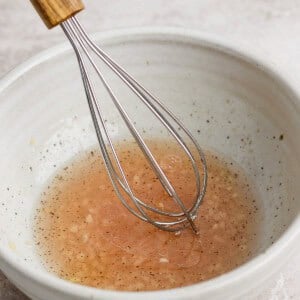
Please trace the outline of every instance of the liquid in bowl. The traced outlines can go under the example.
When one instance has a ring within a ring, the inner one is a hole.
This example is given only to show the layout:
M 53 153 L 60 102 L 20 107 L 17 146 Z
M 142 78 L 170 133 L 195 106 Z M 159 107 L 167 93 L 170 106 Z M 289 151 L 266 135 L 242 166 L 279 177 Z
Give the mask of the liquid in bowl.
M 209 176 L 208 188 L 196 222 L 199 229 L 199 235 L 195 235 L 189 228 L 176 233 L 164 232 L 134 217 L 121 203 L 115 194 L 98 151 L 92 151 L 75 159 L 58 171 L 51 183 L 43 193 L 36 217 L 35 235 L 39 253 L 47 269 L 65 279 L 84 285 L 107 289 L 135 291 L 168 289 L 188 285 L 212 278 L 229 271 L 250 259 L 254 253 L 258 234 L 258 205 L 248 181 L 242 170 L 229 161 L 211 152 L 206 152 Z M 173 205 L 141 154 L 133 143 L 122 143 L 119 149 L 119 154 L 130 183 L 139 196 L 162 209 L 174 209 Z M 184 201 L 192 198 L 194 191 L 193 173 L 188 166 L 188 160 L 179 153 L 174 145 L 159 140 L 150 142 L 152 149 L 171 181 L 177 188 Z

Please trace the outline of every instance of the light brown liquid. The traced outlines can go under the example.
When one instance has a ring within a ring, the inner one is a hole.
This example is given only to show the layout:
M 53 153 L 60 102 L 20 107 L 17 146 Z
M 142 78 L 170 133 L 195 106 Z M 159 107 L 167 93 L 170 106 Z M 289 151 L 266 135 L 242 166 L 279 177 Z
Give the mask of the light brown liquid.
M 102 160 L 96 151 L 92 151 L 87 155 L 79 158 L 59 171 L 48 189 L 44 192 L 36 218 L 36 226 L 35 233 L 39 251 L 48 269 L 56 273 L 62 278 L 86 285 L 101 288 L 132 291 L 165 289 L 188 285 L 220 275 L 247 261 L 251 256 L 255 245 L 257 226 L 257 209 L 255 201 L 245 177 L 239 169 L 233 167 L 231 162 L 227 163 L 215 155 L 206 153 L 209 178 L 207 191 L 196 222 L 199 229 L 199 235 L 195 235 L 190 228 L 176 233 L 164 232 L 136 218 L 121 204 L 112 187 L 105 170 Z M 133 145 L 123 144 L 120 148 L 120 156 L 129 181 L 140 198 L 162 209 L 178 209 L 161 186 L 142 156 Z M 161 141 L 151 142 L 152 151 L 158 156 L 161 165 L 185 202 L 193 196 L 195 192 L 193 173 L 187 160 L 174 146 Z

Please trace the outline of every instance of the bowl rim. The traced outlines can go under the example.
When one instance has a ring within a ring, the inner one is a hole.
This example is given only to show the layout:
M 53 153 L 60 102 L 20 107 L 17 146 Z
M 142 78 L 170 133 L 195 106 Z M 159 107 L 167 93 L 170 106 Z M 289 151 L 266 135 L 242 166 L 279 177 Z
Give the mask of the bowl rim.
M 285 252 L 289 250 L 291 244 L 296 243 L 300 236 L 300 217 L 298 216 L 289 226 L 279 239 L 264 252 L 237 268 L 229 272 L 206 281 L 188 286 L 166 290 L 133 292 L 106 290 L 84 286 L 61 279 L 56 276 L 46 272 L 31 269 L 24 263 L 17 262 L 14 255 L 0 245 L 0 265 L 4 265 L 23 276 L 29 278 L 37 284 L 46 288 L 58 291 L 63 294 L 76 297 L 81 297 L 85 299 L 92 297 L 96 299 L 124 299 L 137 300 L 152 299 L 156 296 L 159 299 L 182 299 L 187 297 L 204 295 L 217 289 L 222 290 L 226 287 L 229 287 L 238 281 L 245 280 L 256 273 L 260 272 L 265 266 L 272 263 L 273 259 L 281 255 Z M 291 94 L 295 107 L 300 110 L 300 93 L 292 83 L 292 79 L 288 74 L 284 74 L 274 67 L 274 65 L 266 60 L 259 57 L 248 49 L 242 48 L 234 43 L 211 34 L 204 34 L 198 31 L 181 28 L 165 27 L 143 27 L 141 28 L 135 28 L 114 30 L 102 32 L 94 35 L 95 40 L 112 41 L 119 39 L 124 40 L 124 36 L 129 41 L 135 38 L 148 39 L 152 36 L 159 38 L 167 37 L 169 39 L 176 39 L 180 42 L 187 42 L 198 47 L 207 47 L 221 52 L 237 58 L 250 64 L 255 66 L 269 76 L 286 89 L 289 94 Z M 13 69 L 6 75 L 0 78 L 0 94 L 15 81 L 40 64 L 64 53 L 71 49 L 70 43 L 66 42 L 59 45 L 43 51 L 29 59 Z M 278 268 L 285 262 L 280 261 Z

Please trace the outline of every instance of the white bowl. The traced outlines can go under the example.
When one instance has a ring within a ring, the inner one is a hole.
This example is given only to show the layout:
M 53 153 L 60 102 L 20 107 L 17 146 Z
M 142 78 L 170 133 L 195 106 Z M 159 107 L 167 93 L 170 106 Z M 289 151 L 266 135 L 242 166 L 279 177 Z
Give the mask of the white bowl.
M 235 50 L 223 42 L 179 29 L 139 29 L 100 34 L 97 39 L 99 44 L 150 90 L 160 98 L 164 100 L 194 133 L 203 147 L 213 149 L 235 159 L 245 170 L 256 186 L 257 196 L 261 200 L 264 214 L 261 231 L 261 237 L 255 258 L 233 271 L 208 281 L 183 288 L 162 291 L 133 293 L 101 290 L 82 286 L 62 280 L 46 271 L 36 253 L 32 231 L 33 217 L 40 193 L 56 169 L 53 165 L 59 166 L 71 157 L 96 143 L 95 136 L 88 111 L 76 60 L 73 53 L 67 44 L 42 53 L 14 70 L 1 81 L 0 92 L 1 147 L 0 152 L 1 177 L 0 206 L 0 267 L 12 282 L 33 299 L 53 300 L 62 299 L 150 300 L 234 299 L 256 293 L 289 257 L 299 244 L 300 151 L 300 105 L 299 96 L 280 75 L 251 56 Z M 122 135 L 122 130 L 113 124 L 115 116 L 110 113 L 111 127 L 116 137 Z M 137 113 L 140 120 L 148 127 L 147 120 Z M 116 78 L 108 76 L 114 82 Z M 278 139 L 283 133 L 283 140 Z

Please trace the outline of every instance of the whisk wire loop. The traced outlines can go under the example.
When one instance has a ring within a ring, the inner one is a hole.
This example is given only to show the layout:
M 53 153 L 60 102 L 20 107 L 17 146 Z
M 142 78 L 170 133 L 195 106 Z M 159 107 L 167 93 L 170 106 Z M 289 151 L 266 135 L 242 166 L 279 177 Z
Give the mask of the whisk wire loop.
M 107 171 L 117 195 L 126 208 L 137 217 L 161 229 L 169 231 L 177 231 L 189 224 L 196 233 L 197 231 L 194 221 L 199 207 L 203 199 L 206 190 L 207 180 L 207 168 L 204 154 L 197 142 L 189 131 L 185 128 L 181 122 L 173 113 L 115 62 L 101 49 L 91 40 L 75 16 L 61 23 L 61 27 L 68 38 L 75 52 L 79 64 L 88 103 L 96 133 Z M 196 187 L 196 192 L 192 207 L 186 208 L 183 202 L 177 194 L 175 189 L 160 166 L 124 108 L 116 96 L 89 52 L 90 50 L 96 54 L 107 66 L 115 72 L 118 76 L 148 108 L 167 130 L 180 146 L 191 162 L 195 177 Z M 104 120 L 92 81 L 87 70 L 85 60 L 86 58 L 96 72 L 117 109 L 132 135 L 161 183 L 170 196 L 181 209 L 180 213 L 160 210 L 147 204 L 135 196 L 129 184 Z M 170 120 L 185 134 L 196 148 L 202 163 L 203 173 L 203 182 L 201 186 L 201 179 L 199 170 L 195 159 L 184 140 L 179 133 L 170 122 Z M 147 210 L 169 218 L 166 220 L 155 220 L 146 212 Z M 136 210 L 129 204 L 123 195 L 124 192 L 133 203 Z M 107 146 L 112 150 L 110 156 Z M 170 221 L 170 217 L 175 219 Z M 85 56 L 83 58 L 82 51 Z

